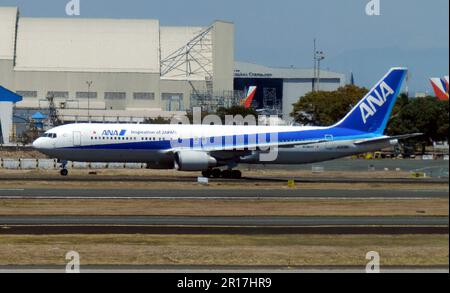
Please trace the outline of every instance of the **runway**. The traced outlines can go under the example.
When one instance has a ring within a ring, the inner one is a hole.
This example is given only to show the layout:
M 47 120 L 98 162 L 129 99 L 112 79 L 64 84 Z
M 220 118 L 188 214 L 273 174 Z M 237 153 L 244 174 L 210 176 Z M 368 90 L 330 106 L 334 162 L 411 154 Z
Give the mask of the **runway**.
M 379 190 L 375 189 L 353 190 L 282 189 L 221 189 L 204 187 L 206 188 L 186 189 L 181 190 L 173 189 L 158 189 L 154 190 L 130 189 L 33 189 L 0 189 L 0 199 L 198 199 L 202 200 L 227 199 L 305 199 L 309 198 L 316 199 L 341 199 L 414 199 L 449 198 L 449 190 L 435 190 L 431 189 L 421 190 L 408 189 L 404 190 L 391 190 L 387 189 Z
M 174 216 L 0 216 L 0 225 L 76 225 L 137 226 L 163 226 L 220 227 L 306 227 L 329 226 L 434 226 L 448 226 L 449 222 L 448 217 L 271 217 L 196 217 Z
M 359 183 L 390 184 L 394 183 L 403 184 L 444 184 L 449 182 L 449 178 L 361 178 L 335 177 L 292 177 L 284 176 L 282 177 L 245 177 L 239 181 L 227 179 L 210 179 L 211 182 L 219 183 L 240 182 L 244 183 L 283 182 L 290 180 L 294 180 L 299 183 Z M 0 181 L 29 181 L 33 182 L 37 181 L 60 182 L 133 182 L 160 183 L 183 182 L 197 182 L 197 177 L 154 176 L 120 176 L 80 175 L 63 177 L 58 174 L 52 175 L 37 175 L 33 174 L 15 175 L 9 175 L 1 174 Z
M 231 235 L 235 234 L 244 235 L 270 235 L 305 234 L 340 235 L 344 234 L 351 235 L 365 234 L 400 235 L 425 234 L 449 234 L 448 217 L 185 217 L 181 216 L 177 217 L 169 216 L 161 217 L 128 216 L 106 217 L 84 216 L 80 217 L 54 216 L 0 216 L 0 235 L 20 235 L 24 234 L 37 235 L 82 234 L 155 234 L 180 235 L 212 235 L 216 234 Z

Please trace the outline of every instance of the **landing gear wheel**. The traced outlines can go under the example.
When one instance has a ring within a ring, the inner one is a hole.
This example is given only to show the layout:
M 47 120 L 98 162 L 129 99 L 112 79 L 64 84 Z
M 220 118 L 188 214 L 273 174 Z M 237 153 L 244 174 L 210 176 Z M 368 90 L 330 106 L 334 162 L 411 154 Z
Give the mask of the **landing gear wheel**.
M 67 169 L 63 169 L 60 171 L 60 175 L 63 176 L 68 176 L 68 170 Z
M 231 178 L 236 179 L 242 179 L 242 172 L 238 170 L 234 170 L 232 171 L 231 172 Z
M 221 173 L 222 178 L 227 179 L 233 178 L 232 177 L 232 171 L 230 170 L 226 170 L 222 171 L 222 175 Z
M 221 176 L 221 170 L 219 169 L 213 169 L 211 173 L 212 177 L 215 178 L 220 178 Z
M 207 171 L 202 171 L 202 176 L 206 178 L 210 178 L 211 176 L 211 170 L 205 170 Z

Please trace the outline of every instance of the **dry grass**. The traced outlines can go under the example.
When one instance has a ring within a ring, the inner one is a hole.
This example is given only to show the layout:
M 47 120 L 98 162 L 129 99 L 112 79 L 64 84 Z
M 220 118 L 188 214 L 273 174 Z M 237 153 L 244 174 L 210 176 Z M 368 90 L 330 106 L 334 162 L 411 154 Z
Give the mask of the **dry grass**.
M 127 216 L 125 215 L 160 216 L 164 215 L 171 216 L 413 216 L 417 215 L 424 216 L 449 216 L 449 199 L 408 200 L 380 200 L 376 199 L 366 200 L 321 200 L 317 199 L 281 200 L 156 200 L 60 200 L 0 200 L 0 215 L 76 215 L 83 216 L 94 215 L 99 216 L 108 215 Z
M 49 157 L 37 151 L 33 150 L 0 150 L 0 158 L 29 158 L 42 159 L 46 159 Z
M 112 179 L 108 182 L 96 181 L 62 181 L 64 182 L 56 181 L 0 181 L 0 188 L 5 189 L 21 189 L 25 188 L 32 189 L 92 189 L 101 190 L 106 188 L 111 189 L 129 190 L 130 189 L 159 190 L 163 189 L 182 190 L 194 190 L 199 189 L 206 190 L 219 189 L 236 190 L 237 194 L 241 189 L 263 190 L 275 190 L 274 194 L 276 197 L 276 190 L 280 189 L 325 190 L 387 190 L 385 189 L 394 190 L 448 190 L 448 184 L 424 184 L 388 183 L 390 185 L 374 183 L 307 183 L 297 182 L 295 188 L 289 188 L 287 182 L 272 182 L 258 183 L 242 181 L 212 182 L 207 186 L 202 186 L 197 183 L 195 178 L 191 182 L 173 181 L 173 182 L 161 180 L 161 181 L 154 180 L 146 182 L 139 182 L 119 181 Z
M 0 236 L 0 265 L 65 265 L 65 254 L 73 249 L 81 254 L 81 265 L 195 265 L 298 266 L 311 266 L 315 265 L 342 266 L 359 265 L 363 266 L 367 263 L 365 256 L 368 251 L 380 252 L 382 265 L 391 266 L 432 266 L 449 264 L 449 235 L 432 236 L 428 235 L 400 236 L 331 236 L 309 235 L 251 236 L 186 236 L 132 235 L 88 236 L 78 235 L 66 236 Z

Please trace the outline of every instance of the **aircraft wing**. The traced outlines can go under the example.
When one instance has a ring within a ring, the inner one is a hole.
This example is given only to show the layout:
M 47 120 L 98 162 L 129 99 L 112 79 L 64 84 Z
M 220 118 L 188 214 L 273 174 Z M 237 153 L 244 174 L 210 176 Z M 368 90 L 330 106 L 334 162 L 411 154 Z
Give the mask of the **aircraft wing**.
M 363 145 L 372 143 L 376 143 L 381 142 L 393 140 L 399 140 L 411 138 L 421 136 L 424 134 L 422 133 L 414 133 L 416 134 L 411 134 L 395 136 L 386 136 L 369 139 L 362 140 L 358 141 L 355 142 L 355 145 Z

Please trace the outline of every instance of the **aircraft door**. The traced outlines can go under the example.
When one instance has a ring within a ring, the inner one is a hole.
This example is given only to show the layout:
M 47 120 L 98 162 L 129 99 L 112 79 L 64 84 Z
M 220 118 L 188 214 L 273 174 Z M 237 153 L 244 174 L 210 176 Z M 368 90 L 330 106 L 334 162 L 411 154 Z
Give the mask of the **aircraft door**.
M 73 132 L 73 144 L 76 148 L 76 146 L 81 146 L 81 132 Z
M 325 144 L 327 150 L 332 150 L 333 148 L 334 136 L 332 135 L 327 135 L 326 134 L 325 139 L 327 142 Z

